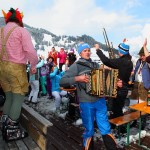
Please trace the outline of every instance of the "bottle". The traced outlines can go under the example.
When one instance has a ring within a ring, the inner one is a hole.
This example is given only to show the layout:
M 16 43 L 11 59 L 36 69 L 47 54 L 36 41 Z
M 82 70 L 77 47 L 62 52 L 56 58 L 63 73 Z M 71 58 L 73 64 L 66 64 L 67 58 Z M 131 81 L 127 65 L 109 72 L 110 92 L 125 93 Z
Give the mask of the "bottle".
M 147 106 L 150 106 L 150 91 L 149 89 L 147 96 Z

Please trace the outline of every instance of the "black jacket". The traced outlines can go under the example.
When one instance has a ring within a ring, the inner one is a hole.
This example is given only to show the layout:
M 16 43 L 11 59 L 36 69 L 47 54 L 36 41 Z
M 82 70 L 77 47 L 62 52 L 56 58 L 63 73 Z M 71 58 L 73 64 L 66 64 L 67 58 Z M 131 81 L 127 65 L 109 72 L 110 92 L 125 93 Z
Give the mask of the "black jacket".
M 69 67 L 76 61 L 76 55 L 73 53 L 69 53 L 67 57 L 69 62 L 68 68 Z
M 133 64 L 131 60 L 131 56 L 129 54 L 125 55 L 122 56 L 122 57 L 114 59 L 110 59 L 105 56 L 101 50 L 97 50 L 97 54 L 103 63 L 105 65 L 109 67 L 114 69 L 118 69 L 119 71 L 119 77 L 118 75 L 119 79 L 121 79 L 124 83 L 128 84 L 129 79 L 131 74 L 131 72 L 133 68 Z

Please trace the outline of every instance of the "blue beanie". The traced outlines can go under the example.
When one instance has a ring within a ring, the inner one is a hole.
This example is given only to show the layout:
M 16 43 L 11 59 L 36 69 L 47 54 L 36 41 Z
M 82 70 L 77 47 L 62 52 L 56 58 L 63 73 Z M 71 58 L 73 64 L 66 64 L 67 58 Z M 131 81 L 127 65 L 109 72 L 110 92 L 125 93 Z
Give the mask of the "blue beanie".
M 83 44 L 79 44 L 78 48 L 78 52 L 79 54 L 85 49 L 90 49 L 90 46 L 86 43 L 81 43 Z
M 130 46 L 124 43 L 120 43 L 118 46 L 119 49 L 118 50 L 120 53 L 124 55 L 129 54 L 129 52 Z

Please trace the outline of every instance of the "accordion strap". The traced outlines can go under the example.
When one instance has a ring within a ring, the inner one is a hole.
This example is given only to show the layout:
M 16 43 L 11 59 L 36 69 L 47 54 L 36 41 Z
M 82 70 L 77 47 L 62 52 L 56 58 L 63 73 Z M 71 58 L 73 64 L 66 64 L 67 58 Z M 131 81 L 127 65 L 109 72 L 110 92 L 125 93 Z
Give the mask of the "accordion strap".
M 98 68 L 97 63 L 95 62 L 88 63 L 86 62 L 77 61 L 76 63 L 80 65 L 85 66 L 89 68 L 93 69 L 96 68 L 94 69 Z

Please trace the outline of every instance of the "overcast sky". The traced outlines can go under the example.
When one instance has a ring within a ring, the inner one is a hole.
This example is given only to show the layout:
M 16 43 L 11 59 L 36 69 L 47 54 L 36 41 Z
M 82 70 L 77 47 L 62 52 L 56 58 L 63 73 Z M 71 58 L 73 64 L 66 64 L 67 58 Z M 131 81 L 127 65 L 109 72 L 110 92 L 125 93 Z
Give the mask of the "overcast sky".
M 24 17 L 23 21 L 27 24 L 34 27 L 43 28 L 57 35 L 63 35 L 63 34 L 67 35 L 80 36 L 84 34 L 90 35 L 95 39 L 100 42 L 105 43 L 103 35 L 103 28 L 105 28 L 107 32 L 110 42 L 112 42 L 114 47 L 117 48 L 118 44 L 121 43 L 124 38 L 127 38 L 129 42 L 130 48 L 131 53 L 137 53 L 142 45 L 145 38 L 148 37 L 148 47 L 150 50 L 150 11 L 149 7 L 150 1 L 148 0 L 1 0 L 1 8 L 7 12 L 10 8 L 10 7 L 17 8 L 24 13 Z M 0 16 L 2 16 L 1 12 Z

